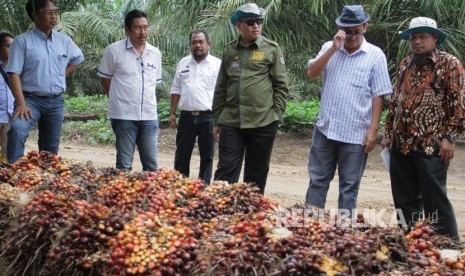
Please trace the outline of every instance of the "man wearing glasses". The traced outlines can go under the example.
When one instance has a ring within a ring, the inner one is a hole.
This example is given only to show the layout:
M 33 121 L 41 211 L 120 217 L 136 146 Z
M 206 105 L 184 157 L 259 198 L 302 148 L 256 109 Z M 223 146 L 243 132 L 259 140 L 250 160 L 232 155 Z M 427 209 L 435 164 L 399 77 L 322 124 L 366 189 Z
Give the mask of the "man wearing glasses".
M 17 161 L 24 153 L 24 145 L 31 129 L 37 124 L 39 132 L 38 146 L 40 151 L 46 151 L 57 154 L 59 146 L 64 115 L 64 100 L 62 96 L 66 89 L 66 76 L 78 68 L 79 64 L 85 60 L 81 50 L 75 44 L 70 37 L 54 30 L 58 23 L 58 9 L 52 0 L 30 0 L 25 4 L 28 15 L 35 24 L 35 28 L 20 35 L 16 38 L 11 46 L 7 71 L 9 78 L 9 84 L 15 99 L 15 108 L 8 134 L 7 156 L 10 163 Z
M 323 75 L 323 82 L 321 94 L 320 111 L 313 135 L 308 167 L 310 181 L 306 197 L 307 204 L 324 208 L 330 183 L 334 176 L 337 166 L 339 177 L 339 190 L 338 207 L 341 211 L 352 213 L 356 206 L 359 187 L 366 163 L 368 153 L 372 151 L 376 144 L 378 127 L 383 106 L 383 96 L 391 93 L 391 84 L 388 72 L 386 57 L 381 49 L 367 42 L 364 37 L 370 17 L 366 15 L 362 6 L 358 5 L 349 5 L 344 7 L 341 14 L 336 20 L 339 29 L 331 41 L 325 43 L 317 56 L 309 60 L 307 74 L 310 79 L 315 79 Z
M 238 181 L 245 154 L 244 173 L 244 182 L 257 186 L 262 194 L 264 193 L 273 144 L 279 124 L 282 120 L 289 91 L 283 54 L 278 44 L 262 36 L 263 13 L 257 5 L 253 3 L 241 5 L 231 16 L 231 22 L 239 32 L 239 36 L 237 40 L 229 44 L 224 48 L 222 62 L 216 85 L 213 103 L 213 109 L 215 125 L 214 135 L 219 144 L 219 160 L 214 177 L 215 180 L 223 180 L 233 184 Z

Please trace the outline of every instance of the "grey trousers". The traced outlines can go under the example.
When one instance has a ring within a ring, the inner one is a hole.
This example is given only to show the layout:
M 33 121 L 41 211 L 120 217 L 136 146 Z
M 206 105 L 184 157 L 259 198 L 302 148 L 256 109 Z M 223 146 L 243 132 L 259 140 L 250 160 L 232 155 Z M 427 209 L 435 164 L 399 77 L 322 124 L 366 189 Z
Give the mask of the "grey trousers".
M 345 143 L 328 139 L 315 127 L 313 136 L 308 165 L 308 169 L 310 181 L 306 196 L 306 202 L 307 204 L 324 208 L 330 183 L 334 177 L 336 169 L 338 169 L 339 179 L 339 186 L 338 209 L 345 209 L 350 211 L 356 208 L 359 187 L 363 174 L 367 160 L 367 156 L 362 145 Z

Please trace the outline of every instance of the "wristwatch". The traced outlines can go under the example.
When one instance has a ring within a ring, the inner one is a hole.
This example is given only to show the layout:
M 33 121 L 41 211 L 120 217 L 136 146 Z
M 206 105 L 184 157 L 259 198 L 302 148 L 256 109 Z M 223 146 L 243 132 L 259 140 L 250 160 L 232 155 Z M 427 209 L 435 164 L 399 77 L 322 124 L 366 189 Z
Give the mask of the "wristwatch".
M 443 137 L 453 143 L 455 143 L 457 140 L 457 136 L 455 135 L 446 135 Z

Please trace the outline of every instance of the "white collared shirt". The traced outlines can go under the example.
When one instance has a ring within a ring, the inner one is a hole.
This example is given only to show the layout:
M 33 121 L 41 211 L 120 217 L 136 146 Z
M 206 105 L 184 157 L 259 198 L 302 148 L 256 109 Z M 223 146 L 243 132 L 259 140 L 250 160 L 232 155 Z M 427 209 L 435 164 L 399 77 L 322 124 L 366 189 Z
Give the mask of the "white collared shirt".
M 156 84 L 161 83 L 162 73 L 162 63 L 160 51 L 155 47 L 147 43 L 144 50 L 143 54 L 139 55 L 128 38 L 115 42 L 107 47 L 98 70 L 98 76 L 105 78 L 111 78 L 111 82 L 109 94 L 109 116 L 113 119 L 134 120 L 138 121 L 143 120 L 158 120 L 157 113 Z
M 181 59 L 178 63 L 171 89 L 171 94 L 177 94 L 181 96 L 178 104 L 179 109 L 187 111 L 203 111 L 212 109 L 213 98 L 217 77 L 221 63 L 221 60 L 209 54 L 206 59 L 199 63 L 196 62 L 192 55 L 187 56 Z
M 385 55 L 380 48 L 364 40 L 360 48 L 350 55 L 344 48 L 339 49 L 329 60 L 323 72 L 323 82 L 321 94 L 320 108 L 318 118 L 316 125 L 319 131 L 329 139 L 352 144 L 362 144 L 363 139 L 371 123 L 372 117 L 372 100 L 374 98 L 392 93 L 392 89 Z M 316 58 L 309 60 L 308 65 L 309 67 L 331 47 L 333 42 L 330 41 L 325 43 Z

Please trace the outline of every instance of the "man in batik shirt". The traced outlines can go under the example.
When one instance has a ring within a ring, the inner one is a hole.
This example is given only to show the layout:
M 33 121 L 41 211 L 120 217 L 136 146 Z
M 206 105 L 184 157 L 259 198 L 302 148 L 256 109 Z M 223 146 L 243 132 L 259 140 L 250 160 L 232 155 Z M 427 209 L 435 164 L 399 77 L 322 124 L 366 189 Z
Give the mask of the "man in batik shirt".
M 395 208 L 400 209 L 407 223 L 411 223 L 423 217 L 430 219 L 438 233 L 446 235 L 458 240 L 458 233 L 456 220 L 452 206 L 447 196 L 446 183 L 447 171 L 451 160 L 454 156 L 455 143 L 459 134 L 463 131 L 465 123 L 464 90 L 464 70 L 460 61 L 455 57 L 438 49 L 446 38 L 446 34 L 437 27 L 436 20 L 424 17 L 419 17 L 411 20 L 409 27 L 406 31 L 400 33 L 400 37 L 408 41 L 412 54 L 401 61 L 386 121 L 385 137 L 382 142 L 383 147 L 390 146 L 391 153 L 390 164 L 391 185 Z

